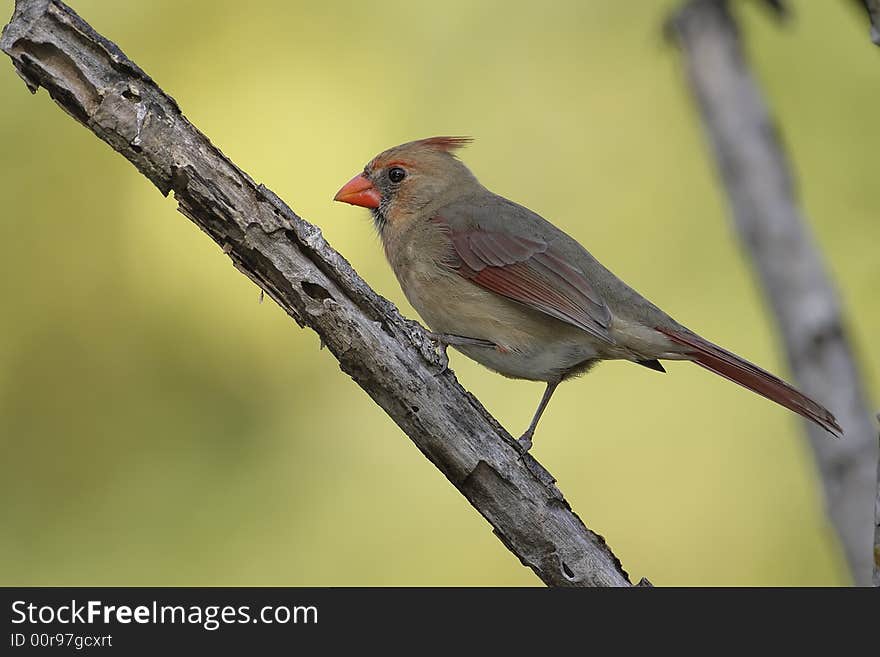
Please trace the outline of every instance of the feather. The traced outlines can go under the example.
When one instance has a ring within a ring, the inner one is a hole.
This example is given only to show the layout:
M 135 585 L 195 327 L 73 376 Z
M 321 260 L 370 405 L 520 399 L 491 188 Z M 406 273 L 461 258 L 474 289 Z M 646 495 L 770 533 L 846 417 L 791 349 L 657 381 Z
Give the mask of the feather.
M 689 349 L 685 353 L 695 363 L 754 392 L 767 398 L 805 417 L 836 437 L 840 437 L 844 432 L 831 412 L 791 386 L 768 372 L 732 353 L 690 332 L 656 327 L 658 331 L 669 337 L 672 341 Z
M 549 248 L 546 241 L 478 229 L 457 230 L 448 231 L 458 262 L 452 265 L 463 277 L 488 290 L 523 304 L 581 329 L 609 344 L 615 343 L 608 330 L 611 318 L 610 311 L 582 273 Z
M 407 145 L 424 147 L 449 153 L 465 147 L 473 142 L 473 138 L 466 136 L 436 136 L 411 142 Z
M 638 360 L 634 362 L 645 367 L 662 373 L 666 373 L 666 370 L 658 359 L 652 359 L 648 360 Z

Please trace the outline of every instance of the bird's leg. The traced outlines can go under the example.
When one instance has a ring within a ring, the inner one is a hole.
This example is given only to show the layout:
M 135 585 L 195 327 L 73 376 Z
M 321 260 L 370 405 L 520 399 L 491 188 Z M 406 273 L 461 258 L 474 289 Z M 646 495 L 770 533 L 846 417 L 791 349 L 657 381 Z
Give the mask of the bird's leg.
M 489 348 L 496 348 L 495 343 L 483 339 L 466 337 L 453 334 L 447 334 L 431 332 L 427 332 L 428 337 L 437 343 L 443 362 L 442 369 L 437 373 L 437 377 L 448 369 L 448 357 L 446 350 L 448 346 L 477 346 Z
M 549 381 L 538 407 L 528 428 L 522 436 L 517 441 L 524 453 L 528 451 L 532 445 L 532 438 L 537 425 L 551 398 L 556 388 L 559 384 L 561 380 Z
M 487 340 L 477 338 L 473 338 L 451 334 L 445 334 L 428 332 L 428 336 L 433 340 L 437 342 L 445 348 L 447 346 L 478 346 L 491 348 L 495 348 L 496 344 Z

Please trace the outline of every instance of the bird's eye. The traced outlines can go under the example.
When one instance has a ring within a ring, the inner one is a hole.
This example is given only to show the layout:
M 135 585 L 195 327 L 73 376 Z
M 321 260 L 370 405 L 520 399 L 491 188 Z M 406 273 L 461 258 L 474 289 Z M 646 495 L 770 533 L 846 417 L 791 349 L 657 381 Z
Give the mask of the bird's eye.
M 406 172 L 403 168 L 399 167 L 392 167 L 388 172 L 388 176 L 389 180 L 393 183 L 398 183 L 402 181 L 406 176 Z

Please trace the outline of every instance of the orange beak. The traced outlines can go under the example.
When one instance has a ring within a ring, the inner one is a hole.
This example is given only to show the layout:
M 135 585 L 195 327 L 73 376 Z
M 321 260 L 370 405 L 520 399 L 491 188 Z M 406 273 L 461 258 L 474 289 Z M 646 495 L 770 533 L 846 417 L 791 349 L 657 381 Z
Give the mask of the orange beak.
M 353 178 L 340 189 L 335 196 L 334 200 L 357 206 L 374 209 L 379 207 L 381 200 L 380 194 L 369 180 L 364 175 L 360 174 Z

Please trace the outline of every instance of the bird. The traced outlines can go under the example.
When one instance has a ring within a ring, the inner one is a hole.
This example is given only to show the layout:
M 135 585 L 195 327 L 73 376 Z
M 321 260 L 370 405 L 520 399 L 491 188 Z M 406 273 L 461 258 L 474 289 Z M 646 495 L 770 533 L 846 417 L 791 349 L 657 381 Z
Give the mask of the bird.
M 369 209 L 387 258 L 407 300 L 431 329 L 429 334 L 444 351 L 449 346 L 505 377 L 545 382 L 546 387 L 528 428 L 517 440 L 524 453 L 531 448 L 536 428 L 559 383 L 585 373 L 602 360 L 622 360 L 665 373 L 661 360 L 690 361 L 798 413 L 838 438 L 844 434 L 833 413 L 779 378 L 686 328 L 617 277 L 573 238 L 536 213 L 485 188 L 458 156 L 458 151 L 473 140 L 468 137 L 437 136 L 404 143 L 379 153 L 337 192 L 333 200 Z

